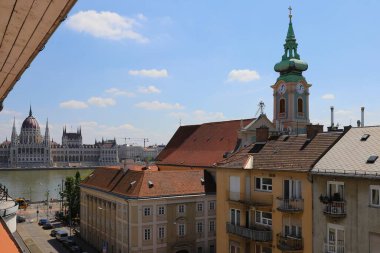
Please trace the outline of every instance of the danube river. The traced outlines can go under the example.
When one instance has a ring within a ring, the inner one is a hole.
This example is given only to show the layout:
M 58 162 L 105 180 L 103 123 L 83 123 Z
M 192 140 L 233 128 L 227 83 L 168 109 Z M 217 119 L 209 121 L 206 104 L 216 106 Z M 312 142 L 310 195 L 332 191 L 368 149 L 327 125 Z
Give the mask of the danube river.
M 42 170 L 0 170 L 0 183 L 8 188 L 8 194 L 14 198 L 23 197 L 31 200 L 32 202 L 46 200 L 47 196 L 47 192 L 49 192 L 49 199 L 59 199 L 59 192 L 61 188 L 62 180 L 69 176 L 75 176 L 75 172 L 79 171 L 82 179 L 89 175 L 93 170 L 89 169 L 63 169 L 59 170 L 55 169 L 46 169 Z

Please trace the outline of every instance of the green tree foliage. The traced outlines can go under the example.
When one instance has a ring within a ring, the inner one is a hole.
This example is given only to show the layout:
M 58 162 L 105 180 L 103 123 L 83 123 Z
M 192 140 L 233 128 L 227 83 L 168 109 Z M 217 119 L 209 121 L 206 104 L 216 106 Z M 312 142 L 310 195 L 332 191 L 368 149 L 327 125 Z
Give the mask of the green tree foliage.
M 65 204 L 68 208 L 68 212 L 67 215 L 70 220 L 79 217 L 80 213 L 80 180 L 81 182 L 80 175 L 80 174 L 77 170 L 75 177 L 69 176 L 71 177 L 66 177 L 65 183 L 64 196 L 65 200 Z

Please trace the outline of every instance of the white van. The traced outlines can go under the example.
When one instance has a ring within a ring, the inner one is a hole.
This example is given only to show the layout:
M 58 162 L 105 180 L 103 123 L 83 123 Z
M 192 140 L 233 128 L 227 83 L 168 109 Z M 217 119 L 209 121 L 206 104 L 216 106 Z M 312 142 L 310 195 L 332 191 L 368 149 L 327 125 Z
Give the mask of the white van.
M 58 239 L 60 241 L 67 239 L 68 239 L 68 232 L 63 230 L 60 230 L 56 232 L 56 239 Z

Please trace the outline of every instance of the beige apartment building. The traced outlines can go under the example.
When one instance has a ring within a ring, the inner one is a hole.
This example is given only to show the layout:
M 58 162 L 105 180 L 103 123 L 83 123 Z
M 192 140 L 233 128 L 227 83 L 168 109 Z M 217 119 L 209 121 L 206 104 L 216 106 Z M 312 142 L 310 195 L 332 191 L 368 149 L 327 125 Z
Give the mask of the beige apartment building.
M 315 166 L 312 171 L 313 189 L 313 252 L 335 253 L 380 252 L 380 164 L 378 158 L 380 154 L 380 126 L 368 127 L 351 128 L 340 140 Z
M 148 253 L 190 253 L 194 252 L 198 253 L 215 252 L 216 222 L 216 210 L 215 195 L 208 195 L 207 192 L 215 192 L 215 184 L 211 176 L 206 172 L 202 170 L 166 171 L 159 171 L 144 167 L 141 171 L 110 168 L 102 168 L 94 171 L 81 185 L 81 236 L 98 250 L 113 253 L 141 252 Z
M 253 253 L 312 252 L 312 215 L 313 211 L 312 200 L 312 185 L 310 181 L 309 172 L 312 167 L 338 139 L 342 133 L 338 132 L 332 132 L 322 133 L 323 125 L 307 125 L 307 134 L 295 135 L 291 136 L 287 135 L 268 137 L 268 129 L 264 127 L 256 129 L 256 142 L 235 153 L 217 165 L 217 244 L 218 252 L 241 253 Z

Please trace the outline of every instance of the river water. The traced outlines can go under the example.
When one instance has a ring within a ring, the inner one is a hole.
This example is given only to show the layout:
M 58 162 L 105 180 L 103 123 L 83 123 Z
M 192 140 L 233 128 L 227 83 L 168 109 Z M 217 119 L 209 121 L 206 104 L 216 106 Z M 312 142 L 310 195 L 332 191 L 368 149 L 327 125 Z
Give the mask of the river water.
M 39 201 L 46 200 L 47 196 L 47 192 L 49 191 L 49 199 L 59 199 L 59 192 L 61 188 L 62 180 L 69 176 L 75 176 L 75 173 L 79 170 L 75 169 L 71 169 L 57 170 L 51 169 L 53 170 L 19 170 L 15 171 L 9 170 L 6 171 L 0 170 L 0 183 L 8 188 L 8 192 L 10 196 L 14 198 L 23 197 L 32 201 Z M 89 175 L 93 170 L 89 169 L 80 169 L 79 171 L 82 179 Z

